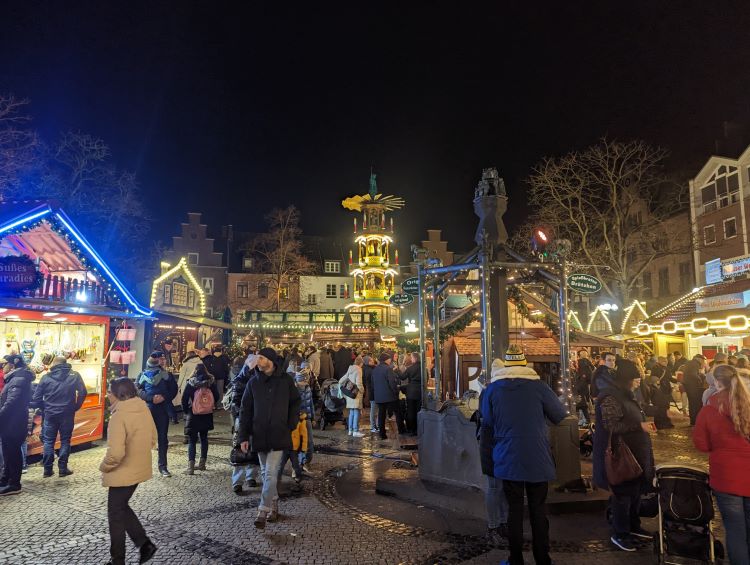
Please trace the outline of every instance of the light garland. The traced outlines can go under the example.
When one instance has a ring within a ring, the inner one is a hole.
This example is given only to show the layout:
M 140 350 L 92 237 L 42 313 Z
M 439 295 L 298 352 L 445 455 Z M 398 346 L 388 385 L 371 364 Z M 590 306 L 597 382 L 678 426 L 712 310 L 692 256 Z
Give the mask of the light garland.
M 602 318 L 604 319 L 610 333 L 613 333 L 612 325 L 606 310 L 601 306 L 597 306 L 594 311 L 589 314 L 589 319 L 587 325 L 586 332 L 590 332 L 597 315 L 601 314 Z
M 638 335 L 647 335 L 655 333 L 674 334 L 680 331 L 687 331 L 695 333 L 703 333 L 714 330 L 719 330 L 723 329 L 735 331 L 744 331 L 750 328 L 750 317 L 743 315 L 732 315 L 722 319 L 695 318 L 686 322 L 667 321 L 654 325 L 647 323 L 638 324 L 634 329 Z
M 643 306 L 647 303 L 635 300 L 624 310 L 624 317 L 621 326 L 621 333 L 624 333 L 628 322 L 632 314 L 636 308 L 642 313 L 642 318 L 638 321 L 641 321 L 650 318 Z
M 155 305 L 158 288 L 160 284 L 181 270 L 197 291 L 199 297 L 201 316 L 206 312 L 206 299 L 204 290 L 199 284 L 188 267 L 187 259 L 183 256 L 176 265 L 155 279 L 152 285 L 152 290 L 150 302 L 150 306 L 152 309 Z

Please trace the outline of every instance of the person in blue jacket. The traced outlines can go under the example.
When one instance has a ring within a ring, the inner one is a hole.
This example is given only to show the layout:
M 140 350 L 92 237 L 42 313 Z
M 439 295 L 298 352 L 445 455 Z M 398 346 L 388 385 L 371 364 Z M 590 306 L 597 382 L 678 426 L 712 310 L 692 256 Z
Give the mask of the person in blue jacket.
M 555 479 L 556 473 L 548 437 L 547 420 L 558 425 L 566 416 L 566 410 L 554 393 L 527 364 L 523 351 L 512 345 L 505 354 L 505 366 L 493 372 L 493 381 L 482 395 L 481 409 L 483 433 L 491 434 L 495 442 L 493 450 L 494 476 L 502 481 L 509 508 L 508 527 L 510 558 L 503 565 L 523 565 L 523 518 L 524 490 L 528 501 L 528 507 L 532 533 L 532 549 L 536 565 L 550 565 L 549 546 L 549 527 L 545 506 L 548 489 L 548 482 Z
M 138 390 L 139 397 L 147 403 L 157 429 L 158 447 L 158 464 L 161 477 L 171 477 L 167 464 L 168 430 L 171 418 L 170 413 L 174 411 L 173 400 L 177 394 L 177 383 L 172 374 L 165 370 L 166 362 L 163 352 L 157 351 L 150 355 L 145 369 L 139 376 L 136 383 Z

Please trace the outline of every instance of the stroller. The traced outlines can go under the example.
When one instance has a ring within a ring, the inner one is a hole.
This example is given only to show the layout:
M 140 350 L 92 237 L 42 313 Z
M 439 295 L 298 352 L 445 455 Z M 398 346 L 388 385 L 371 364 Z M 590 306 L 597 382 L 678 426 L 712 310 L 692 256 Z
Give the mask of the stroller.
M 327 425 L 341 421 L 346 428 L 348 422 L 344 416 L 343 410 L 346 404 L 345 399 L 340 397 L 338 380 L 332 379 L 327 379 L 322 384 L 322 389 L 323 399 L 319 421 L 321 430 L 325 429 Z
M 712 520 L 714 516 L 713 500 L 709 484 L 709 475 L 698 468 L 674 465 L 662 465 L 657 467 L 655 483 L 658 493 L 658 508 L 659 530 L 654 539 L 654 552 L 658 555 L 658 563 L 671 564 L 670 557 L 680 557 L 696 560 L 710 564 L 720 563 L 717 559 L 723 558 L 723 547 L 719 541 L 715 540 L 712 530 Z

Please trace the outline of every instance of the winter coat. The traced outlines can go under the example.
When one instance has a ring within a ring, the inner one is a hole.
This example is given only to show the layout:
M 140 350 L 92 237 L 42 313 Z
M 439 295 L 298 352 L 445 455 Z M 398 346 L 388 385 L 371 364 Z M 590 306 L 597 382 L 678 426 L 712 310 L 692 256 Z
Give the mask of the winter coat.
M 374 402 L 374 389 L 372 381 L 372 374 L 375 367 L 368 364 L 364 364 L 362 368 L 363 372 L 363 382 L 367 396 L 366 399 L 367 402 Z
M 599 381 L 613 378 L 614 370 L 610 369 L 605 365 L 601 365 L 594 371 L 590 385 L 590 394 L 592 398 L 596 399 L 599 395 Z
M 716 491 L 744 497 L 750 497 L 750 482 L 747 474 L 750 467 L 750 442 L 738 434 L 730 417 L 730 399 L 728 390 L 723 390 L 712 396 L 705 407 L 699 413 L 693 433 L 694 446 L 701 451 L 709 453 L 709 466 L 710 486 Z
M 320 375 L 321 367 L 321 360 L 320 353 L 316 350 L 308 356 L 307 361 L 309 365 L 310 371 L 316 381 Z
M 319 385 L 326 381 L 334 378 L 335 372 L 332 359 L 330 354 L 325 350 L 319 350 L 320 367 L 318 377 Z
M 81 408 L 87 395 L 87 389 L 79 373 L 73 371 L 71 365 L 66 362 L 52 367 L 48 373 L 41 380 L 34 391 L 31 403 L 31 408 L 38 408 L 43 410 L 45 417 L 60 416 L 72 416 Z
M 489 385 L 482 396 L 481 408 L 483 433 L 491 433 L 495 443 L 493 451 L 494 476 L 504 480 L 534 482 L 554 481 L 556 473 L 548 437 L 547 418 L 556 425 L 566 417 L 566 410 L 552 391 L 539 377 L 532 368 L 520 366 L 510 366 L 493 371 L 493 376 L 497 373 L 498 379 Z
M 317 392 L 317 381 L 312 374 L 303 375 L 298 373 L 295 377 L 295 381 L 300 397 L 300 410 L 306 413 L 307 417 L 310 421 L 314 421 L 315 406 L 319 399 Z
M 654 474 L 654 460 L 650 436 L 642 429 L 641 424 L 645 421 L 645 417 L 632 392 L 624 390 L 617 385 L 613 376 L 599 381 L 599 395 L 596 406 L 596 425 L 593 440 L 593 480 L 596 485 L 604 489 L 610 489 L 617 495 L 635 495 L 651 484 Z M 610 486 L 607 479 L 605 464 L 605 453 L 610 441 L 610 434 L 613 434 L 613 443 L 618 435 L 630 449 L 644 472 L 640 478 L 615 486 Z
M 333 354 L 334 375 L 334 379 L 340 380 L 347 372 L 352 363 L 352 355 L 350 349 L 343 347 Z
M 212 354 L 204 357 L 200 362 L 202 362 L 206 368 L 207 372 L 213 376 L 217 380 L 228 380 L 231 365 L 231 361 L 225 353 L 218 356 Z
M 493 428 L 489 426 L 482 426 L 481 409 L 476 412 L 479 417 L 479 424 L 478 435 L 480 455 L 480 462 L 483 475 L 494 477 L 494 470 L 493 451 L 495 442 L 493 435 Z M 479 406 L 481 407 L 483 401 L 483 397 L 488 389 L 484 389 L 480 394 L 479 399 Z
M 205 414 L 193 414 L 192 409 L 192 404 L 195 393 L 201 388 L 209 388 L 212 394 L 214 406 L 218 402 L 219 398 L 219 394 L 215 379 L 211 376 L 206 377 L 202 375 L 191 377 L 188 381 L 183 392 L 181 402 L 182 408 L 185 415 L 185 436 L 193 433 L 206 432 L 214 429 L 213 417 L 213 413 Z
M 136 383 L 139 390 L 139 397 L 146 402 L 151 410 L 165 410 L 168 404 L 173 400 L 177 393 L 177 383 L 172 375 L 160 367 L 145 369 L 138 378 Z M 153 404 L 153 397 L 158 394 L 164 397 L 164 402 L 157 404 Z
M 99 468 L 102 473 L 102 484 L 106 487 L 121 487 L 134 485 L 152 478 L 152 450 L 157 442 L 157 431 L 148 407 L 142 399 L 136 397 L 119 401 L 113 404 L 108 425 L 107 442 L 107 450 Z
M 374 393 L 374 399 L 376 403 L 386 403 L 398 401 L 399 397 L 398 393 L 399 381 L 398 377 L 391 366 L 386 363 L 380 363 L 373 369 L 372 378 Z
M 359 391 L 355 399 L 350 398 L 344 395 L 346 402 L 346 408 L 351 409 L 361 409 L 363 404 L 363 387 L 362 368 L 356 365 L 350 365 L 350 366 L 347 372 L 339 381 L 339 388 L 348 380 L 350 381 L 358 387 Z
M 181 406 L 181 401 L 185 386 L 190 377 L 191 378 L 195 371 L 195 367 L 203 361 L 196 355 L 184 361 L 180 368 L 179 374 L 177 378 L 177 393 L 173 400 L 173 404 L 177 406 Z
M 28 367 L 19 367 L 4 375 L 5 385 L 0 396 L 0 436 L 17 440 L 27 438 L 28 426 L 29 406 L 31 398 L 31 384 L 36 376 Z
M 232 401 L 231 412 L 233 419 L 237 418 L 239 416 L 241 407 L 242 399 L 244 392 L 246 386 L 253 374 L 253 370 L 243 366 L 243 370 L 238 375 L 234 377 L 231 383 L 232 395 Z
M 700 373 L 702 366 L 702 364 L 695 360 L 691 360 L 684 364 L 681 368 L 683 372 L 683 379 L 682 383 L 686 392 L 693 393 L 702 392 L 705 387 L 703 379 Z
M 406 368 L 402 375 L 402 387 L 404 390 L 407 400 L 421 400 L 422 386 L 421 362 L 416 362 Z
M 307 426 L 307 417 L 306 413 L 302 412 L 299 417 L 299 422 L 296 428 L 291 431 L 292 450 L 300 452 L 306 452 L 308 448 L 308 442 L 309 440 Z
M 300 396 L 292 377 L 282 371 L 280 366 L 274 366 L 274 372 L 269 376 L 256 367 L 244 391 L 241 407 L 239 437 L 240 442 L 251 441 L 251 450 L 260 453 L 276 450 L 288 450 L 292 448 L 290 432 L 296 428 L 299 422 Z

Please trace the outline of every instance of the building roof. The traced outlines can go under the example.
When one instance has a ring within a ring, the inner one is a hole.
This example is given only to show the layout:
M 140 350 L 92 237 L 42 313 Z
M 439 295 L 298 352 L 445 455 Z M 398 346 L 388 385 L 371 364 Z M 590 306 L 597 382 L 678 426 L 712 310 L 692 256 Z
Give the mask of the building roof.
M 698 314 L 696 310 L 696 300 L 711 297 L 743 292 L 750 289 L 750 279 L 740 279 L 701 287 L 695 292 L 690 292 L 670 304 L 655 312 L 643 322 L 653 325 L 668 321 L 681 322 L 692 320 Z

